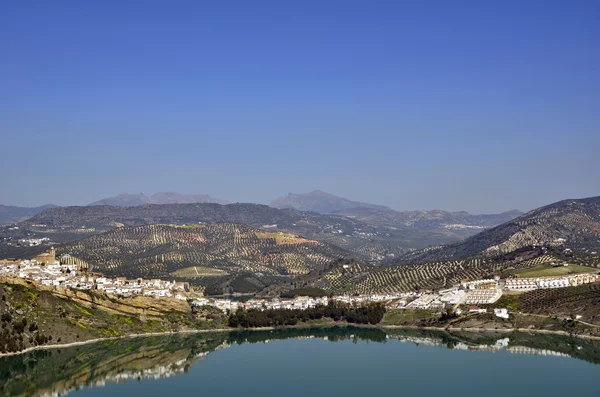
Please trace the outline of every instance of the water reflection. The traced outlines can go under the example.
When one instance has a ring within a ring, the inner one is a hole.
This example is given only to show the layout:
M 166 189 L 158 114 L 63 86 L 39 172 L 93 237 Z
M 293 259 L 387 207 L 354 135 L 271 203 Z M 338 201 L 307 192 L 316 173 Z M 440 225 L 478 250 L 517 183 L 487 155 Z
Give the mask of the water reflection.
M 449 333 L 436 331 L 399 329 L 389 330 L 358 328 L 312 329 L 279 330 L 273 331 L 253 331 L 159 336 L 114 340 L 68 348 L 42 350 L 20 355 L 0 358 L 0 396 L 40 396 L 63 395 L 80 388 L 102 386 L 109 382 L 122 382 L 126 381 L 164 378 L 187 372 L 193 364 L 208 354 L 235 344 L 252 343 L 267 343 L 290 339 L 320 338 L 333 342 L 346 340 L 385 343 L 391 340 L 420 345 L 472 351 L 503 351 L 520 354 L 532 354 L 562 357 L 571 357 L 594 363 L 600 363 L 600 342 L 547 334 L 507 333 Z

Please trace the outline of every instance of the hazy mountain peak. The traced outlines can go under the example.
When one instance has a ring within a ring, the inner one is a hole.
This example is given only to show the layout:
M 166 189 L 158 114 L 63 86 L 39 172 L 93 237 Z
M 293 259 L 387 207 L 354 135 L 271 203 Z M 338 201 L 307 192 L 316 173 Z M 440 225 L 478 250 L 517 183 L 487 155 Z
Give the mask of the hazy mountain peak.
M 178 192 L 157 192 L 149 197 L 142 193 L 136 194 L 120 194 L 116 196 L 103 199 L 90 204 L 91 206 L 98 205 L 125 206 L 136 206 L 148 204 L 181 204 L 204 203 L 210 203 L 227 204 L 228 201 L 218 198 L 214 198 L 208 195 L 200 194 L 193 195 L 177 193 Z
M 290 208 L 302 211 L 310 211 L 322 213 L 327 213 L 360 207 L 376 209 L 384 211 L 392 211 L 390 208 L 383 206 L 367 203 L 354 201 L 344 198 L 336 196 L 320 190 L 315 190 L 308 193 L 289 193 L 285 196 L 276 199 L 271 202 L 270 206 L 280 209 L 286 209 Z

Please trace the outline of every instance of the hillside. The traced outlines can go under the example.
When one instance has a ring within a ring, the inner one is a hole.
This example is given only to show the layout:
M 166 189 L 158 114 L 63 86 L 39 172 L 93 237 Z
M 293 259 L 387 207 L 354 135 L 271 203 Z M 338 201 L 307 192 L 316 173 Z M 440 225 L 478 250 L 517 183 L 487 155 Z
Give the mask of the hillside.
M 0 205 L 0 226 L 7 225 L 15 224 L 23 221 L 47 209 L 58 207 L 52 204 L 48 204 L 38 207 L 24 207 L 12 206 Z
M 132 227 L 125 227 L 60 246 L 58 251 L 71 254 L 93 265 L 93 269 L 108 275 L 151 278 L 175 278 L 218 289 L 230 289 L 235 292 L 249 292 L 259 290 L 268 284 L 328 269 L 335 260 L 350 256 L 348 252 L 328 244 L 281 232 L 266 232 L 246 225 L 226 223 L 216 223 L 199 227 L 181 227 L 162 225 L 151 225 Z
M 229 204 L 226 200 L 212 197 L 208 195 L 196 195 L 184 194 L 173 192 L 158 192 L 149 197 L 142 193 L 136 194 L 124 194 L 99 200 L 88 205 L 91 206 L 103 205 L 116 206 L 124 206 L 124 207 L 145 205 L 150 204 L 178 204 L 201 203 L 208 203 Z
M 397 255 L 412 247 L 416 248 L 442 242 L 437 239 L 430 240 L 431 236 L 423 236 L 427 239 L 415 238 L 405 231 L 401 233 L 342 216 L 298 211 L 292 209 L 280 210 L 264 205 L 252 204 L 235 204 L 223 205 L 206 203 L 204 204 L 180 204 L 148 205 L 133 207 L 102 206 L 66 207 L 46 211 L 20 225 L 21 230 L 0 232 L 0 238 L 15 239 L 23 238 L 29 234 L 39 237 L 49 237 L 53 242 L 62 243 L 76 240 L 115 229 L 122 226 L 137 226 L 149 224 L 161 224 L 194 225 L 219 222 L 240 223 L 271 231 L 287 231 L 305 236 L 309 238 L 334 244 L 351 251 L 362 259 L 369 261 L 377 261 L 389 255 Z M 19 256 L 14 249 L 4 244 L 0 249 L 0 253 L 5 252 L 11 256 Z
M 136 297 L 119 299 L 86 291 L 64 290 L 58 291 L 48 287 L 35 287 L 20 279 L 0 279 L 0 321 L 2 325 L 0 332 L 0 353 L 13 352 L 32 347 L 54 344 L 77 342 L 93 339 L 143 333 L 164 332 L 212 328 L 220 326 L 224 320 L 220 314 L 214 311 L 194 309 L 186 302 L 169 298 Z
M 15 240 L 26 236 L 47 237 L 55 243 L 69 242 L 101 233 L 123 226 L 138 226 L 148 224 L 162 224 L 193 225 L 218 222 L 241 223 L 270 231 L 287 231 L 321 241 L 336 245 L 351 252 L 363 261 L 373 262 L 396 258 L 410 250 L 457 241 L 475 233 L 481 229 L 440 227 L 438 222 L 432 226 L 420 225 L 402 225 L 398 224 L 394 227 L 384 222 L 378 224 L 371 218 L 362 220 L 355 216 L 351 217 L 340 214 L 324 214 L 290 209 L 280 210 L 269 206 L 254 204 L 236 204 L 222 205 L 211 203 L 201 204 L 177 204 L 149 205 L 130 207 L 108 206 L 65 207 L 45 211 L 21 224 L 19 231 L 0 231 L 0 238 L 9 238 Z M 12 247 L 0 244 L 0 255 L 20 256 Z M 386 211 L 373 210 L 380 214 Z
M 353 208 L 335 212 L 335 214 L 345 216 L 375 225 L 390 228 L 409 228 L 421 230 L 433 230 L 437 229 L 457 233 L 462 231 L 467 234 L 472 234 L 487 228 L 493 227 L 512 220 L 524 214 L 517 210 L 513 210 L 498 214 L 493 214 L 473 215 L 466 212 L 448 212 L 440 210 L 424 211 L 408 211 L 404 212 L 392 211 L 386 211 L 370 208 Z
M 108 230 L 120 226 L 133 226 L 162 223 L 187 224 L 197 224 L 201 222 L 221 222 L 244 223 L 252 225 L 279 224 L 283 226 L 291 226 L 298 217 L 294 217 L 293 215 L 264 205 L 248 204 L 236 204 L 222 205 L 214 203 L 193 203 L 191 204 L 168 204 L 162 205 L 152 204 L 132 207 L 110 206 L 76 206 L 57 208 L 45 211 L 24 222 L 22 226 L 30 226 L 36 224 L 44 224 L 48 229 L 77 228 L 94 228 L 102 230 Z
M 464 280 L 472 280 L 490 277 L 497 275 L 504 277 L 521 269 L 527 269 L 559 260 L 555 253 L 547 250 L 538 248 L 520 250 L 510 255 L 504 255 L 492 258 L 473 258 L 387 266 L 372 266 L 348 261 L 340 262 L 318 277 L 307 281 L 299 286 L 317 287 L 336 293 L 342 292 L 364 294 L 406 292 L 422 289 L 438 289 L 452 286 Z
M 301 211 L 310 211 L 322 213 L 329 213 L 359 207 L 370 208 L 382 211 L 392 211 L 390 208 L 383 206 L 361 202 L 357 202 L 333 195 L 322 191 L 316 190 L 311 192 L 303 194 L 299 194 L 289 193 L 285 196 L 276 199 L 271 202 L 270 206 L 280 209 L 295 209 Z
M 596 283 L 573 287 L 531 291 L 519 296 L 518 303 L 519 309 L 527 313 L 566 317 L 582 316 L 580 320 L 600 326 L 600 316 L 598 316 L 598 303 L 600 300 L 600 285 Z
M 590 198 L 565 200 L 542 207 L 529 212 L 513 220 L 493 228 L 481 232 L 460 242 L 438 247 L 415 251 L 403 256 L 399 261 L 406 262 L 420 262 L 463 258 L 481 255 L 487 257 L 510 252 L 522 247 L 539 245 L 554 246 L 561 246 L 588 261 L 597 262 L 600 249 L 600 196 Z

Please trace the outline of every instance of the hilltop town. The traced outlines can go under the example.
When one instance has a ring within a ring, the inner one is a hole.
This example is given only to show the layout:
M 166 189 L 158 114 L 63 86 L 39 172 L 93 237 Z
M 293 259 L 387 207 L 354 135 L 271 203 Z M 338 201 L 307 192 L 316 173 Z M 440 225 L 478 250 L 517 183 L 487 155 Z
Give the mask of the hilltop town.
M 101 274 L 91 272 L 82 261 L 68 255 L 63 255 L 57 258 L 55 249 L 53 248 L 28 260 L 0 260 L 0 281 L 9 281 L 16 278 L 41 286 L 59 290 L 71 289 L 75 290 L 92 291 L 109 296 L 121 298 L 140 296 L 187 301 L 192 307 L 212 306 L 227 314 L 241 309 L 248 310 L 253 309 L 264 310 L 293 309 L 304 310 L 334 302 L 355 306 L 362 306 L 377 303 L 385 305 L 388 310 L 424 310 L 442 312 L 450 310 L 457 315 L 461 315 L 467 306 L 469 312 L 486 313 L 487 309 L 478 307 L 495 304 L 504 294 L 512 294 L 541 289 L 553 289 L 571 287 L 600 282 L 600 272 L 591 269 L 586 273 L 567 274 L 554 276 L 523 278 L 515 277 L 503 279 L 499 277 L 461 282 L 451 287 L 440 290 L 424 290 L 363 295 L 355 294 L 308 296 L 296 296 L 292 298 L 254 298 L 243 300 L 228 297 L 222 298 L 203 296 L 201 290 L 195 290 L 189 283 L 157 279 L 128 279 L 124 277 L 107 277 Z M 508 318 L 508 308 L 495 308 L 494 312 L 497 317 Z M 568 263 L 552 263 L 556 267 L 569 267 Z

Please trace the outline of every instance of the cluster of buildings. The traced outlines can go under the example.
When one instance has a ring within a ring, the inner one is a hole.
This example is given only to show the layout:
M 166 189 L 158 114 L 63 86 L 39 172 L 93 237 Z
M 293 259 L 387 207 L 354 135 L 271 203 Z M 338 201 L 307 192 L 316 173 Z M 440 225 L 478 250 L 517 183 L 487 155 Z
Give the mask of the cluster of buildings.
M 21 246 L 28 246 L 30 247 L 35 246 L 39 246 L 45 243 L 49 243 L 50 239 L 48 237 L 45 237 L 41 238 L 37 238 L 19 239 L 18 241 L 18 245 Z
M 408 293 L 397 293 L 353 296 L 349 295 L 339 295 L 331 297 L 317 297 L 299 296 L 292 298 L 251 299 L 246 301 L 224 298 L 213 299 L 206 297 L 197 298 L 191 301 L 192 305 L 199 306 L 214 306 L 225 312 L 229 311 L 234 312 L 239 309 L 258 309 L 262 310 L 271 309 L 295 309 L 306 310 L 321 305 L 327 305 L 330 301 L 359 306 L 374 303 L 385 303 L 387 308 L 399 308 L 404 307 L 409 299 L 422 296 L 416 292 L 410 292 Z
M 304 310 L 313 308 L 319 305 L 327 305 L 329 301 L 327 297 L 316 298 L 304 296 L 300 296 L 295 298 L 287 299 L 274 298 L 272 299 L 251 299 L 246 301 L 242 301 L 230 299 L 211 299 L 204 297 L 195 299 L 191 301 L 192 305 L 199 306 L 213 306 L 225 312 L 229 311 L 234 312 L 240 309 L 257 309 L 261 310 L 276 309 L 297 309 Z
M 527 290 L 571 287 L 600 281 L 600 274 L 594 273 L 585 273 L 550 277 L 528 278 L 510 278 L 503 280 L 497 277 L 493 279 L 486 279 L 464 282 L 453 287 L 435 292 L 428 292 L 421 294 L 411 302 L 402 304 L 402 299 L 392 308 L 399 308 L 429 310 L 441 310 L 449 306 L 466 305 L 483 305 L 492 304 L 500 299 L 504 291 Z M 509 318 L 503 314 L 495 314 L 499 317 Z M 470 311 L 478 310 L 485 311 L 487 310 L 478 308 Z
M 33 281 L 43 286 L 67 289 L 71 288 L 83 290 L 97 290 L 109 295 L 133 296 L 135 295 L 165 297 L 172 297 L 183 300 L 187 300 L 186 293 L 190 291 L 188 282 L 178 282 L 155 279 L 150 280 L 139 278 L 131 281 L 124 277 L 107 277 L 89 272 L 74 261 L 68 261 L 69 257 L 64 257 L 65 261 L 57 260 L 55 250 L 52 246 L 48 252 L 38 255 L 33 260 L 11 261 L 0 261 L 0 276 L 11 278 L 20 278 Z
M 533 278 L 514 278 L 506 279 L 505 282 L 504 288 L 508 290 L 531 290 L 538 289 L 561 288 L 586 284 L 600 281 L 600 274 L 584 273 L 586 274 L 580 274 Z
M 444 308 L 445 304 L 441 300 L 441 295 L 434 293 L 429 294 L 424 294 L 420 296 L 405 306 L 408 309 L 433 310 L 440 310 Z
M 205 297 L 197 298 L 191 301 L 192 305 L 199 306 L 214 306 L 225 312 L 229 311 L 234 312 L 240 309 L 258 309 L 262 310 L 271 309 L 295 309 L 306 310 L 321 305 L 327 305 L 330 301 L 354 305 L 365 305 L 373 303 L 386 303 L 387 308 L 393 308 L 404 307 L 409 299 L 422 296 L 416 292 L 410 292 L 408 293 L 397 293 L 353 296 L 347 295 L 341 295 L 330 297 L 318 297 L 298 296 L 294 298 L 251 299 L 244 302 L 237 300 L 225 298 L 213 299 Z
M 450 288 L 438 291 L 377 294 L 369 295 L 340 295 L 329 298 L 301 296 L 290 299 L 277 298 L 271 299 L 251 299 L 245 302 L 233 299 L 212 299 L 190 295 L 190 283 L 151 279 L 139 279 L 129 280 L 124 277 L 107 277 L 93 273 L 74 258 L 64 255 L 58 261 L 53 246 L 49 251 L 39 255 L 31 260 L 15 261 L 6 260 L 0 261 L 0 276 L 21 278 L 34 281 L 43 286 L 58 288 L 69 288 L 100 291 L 108 295 L 166 297 L 189 301 L 196 306 L 213 306 L 225 312 L 234 312 L 239 309 L 296 309 L 305 310 L 321 305 L 327 305 L 330 300 L 351 305 L 364 305 L 383 301 L 388 309 L 443 310 L 447 308 L 457 309 L 459 305 L 469 305 L 471 312 L 479 311 L 487 312 L 474 305 L 494 304 L 502 295 L 504 290 L 528 290 L 544 288 L 558 288 L 581 285 L 600 281 L 600 274 L 593 273 L 534 278 L 484 279 L 460 283 Z M 508 313 L 498 309 L 494 313 L 497 317 L 508 318 Z
M 503 295 L 498 280 L 492 279 L 486 279 L 463 283 L 454 287 L 434 292 L 424 293 L 403 307 L 409 309 L 434 310 L 443 310 L 447 305 L 452 306 L 463 304 L 471 305 L 476 304 L 490 304 L 495 302 Z

